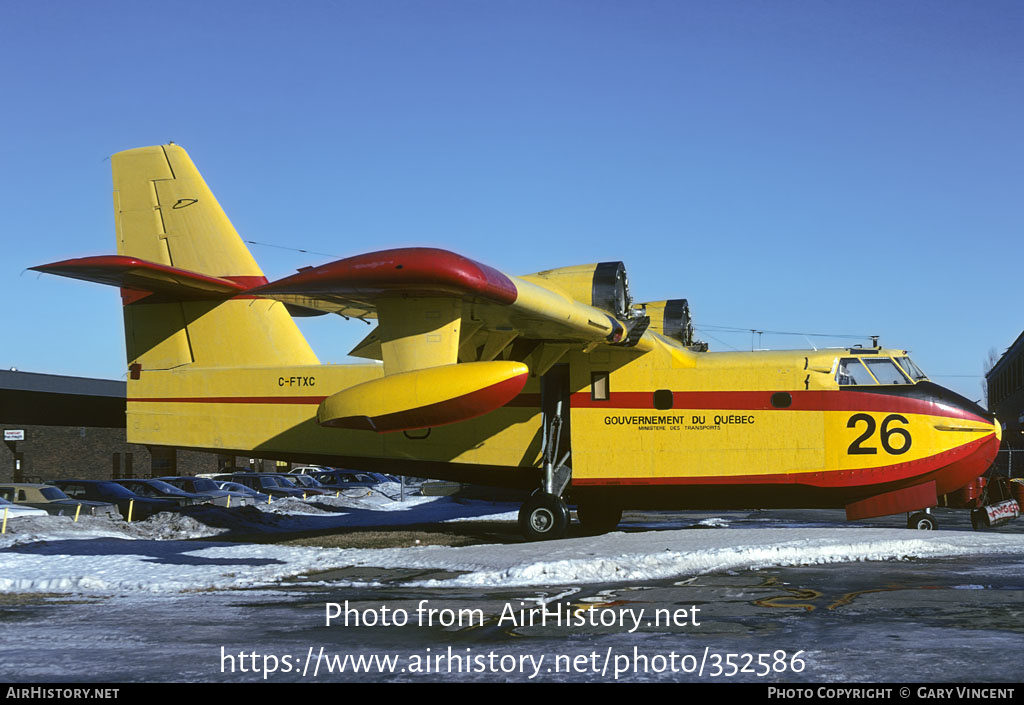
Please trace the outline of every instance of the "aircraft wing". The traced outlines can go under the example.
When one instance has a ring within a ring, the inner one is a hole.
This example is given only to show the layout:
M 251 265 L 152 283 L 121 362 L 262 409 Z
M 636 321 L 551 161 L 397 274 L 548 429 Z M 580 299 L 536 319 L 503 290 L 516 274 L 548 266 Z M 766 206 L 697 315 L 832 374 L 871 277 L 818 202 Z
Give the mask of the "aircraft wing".
M 629 322 L 620 321 L 609 312 L 574 299 L 559 288 L 534 277 L 514 277 L 455 253 L 435 248 L 402 248 L 360 255 L 312 268 L 257 288 L 249 293 L 279 300 L 290 305 L 351 316 L 379 318 L 380 325 L 352 354 L 384 360 L 385 375 L 466 360 L 492 360 L 516 338 L 564 346 L 619 343 L 625 339 Z

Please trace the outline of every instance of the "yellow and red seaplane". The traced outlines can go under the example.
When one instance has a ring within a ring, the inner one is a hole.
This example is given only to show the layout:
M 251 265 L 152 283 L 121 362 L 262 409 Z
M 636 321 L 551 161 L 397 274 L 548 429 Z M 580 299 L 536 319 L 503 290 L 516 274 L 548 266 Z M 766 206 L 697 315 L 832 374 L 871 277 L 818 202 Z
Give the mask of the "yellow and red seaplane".
M 121 288 L 127 352 L 127 427 L 128 441 L 535 490 L 520 511 L 520 526 L 531 539 L 565 536 L 572 503 L 585 530 L 606 531 L 619 524 L 623 508 L 845 508 L 849 519 L 911 512 L 910 526 L 935 528 L 929 510 L 945 495 L 970 493 L 995 457 L 1002 432 L 992 413 L 929 380 L 902 349 L 865 348 L 717 353 L 694 341 L 687 301 L 633 302 L 622 262 L 569 266 L 516 277 L 443 249 L 405 248 L 358 254 L 269 283 L 183 148 L 173 144 L 128 150 L 112 156 L 117 254 L 65 260 L 33 269 Z M 377 321 L 376 328 L 350 353 L 371 363 L 321 365 L 292 318 L 320 313 Z

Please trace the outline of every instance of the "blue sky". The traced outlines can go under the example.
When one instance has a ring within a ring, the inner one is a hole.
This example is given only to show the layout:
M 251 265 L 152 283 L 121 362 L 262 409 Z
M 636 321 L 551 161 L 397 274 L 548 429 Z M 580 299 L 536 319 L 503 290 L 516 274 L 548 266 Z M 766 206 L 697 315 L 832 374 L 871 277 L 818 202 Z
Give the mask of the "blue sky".
M 623 260 L 637 301 L 688 297 L 698 330 L 714 349 L 750 349 L 752 336 L 711 327 L 881 336 L 882 344 L 908 348 L 927 373 L 973 399 L 981 396 L 980 375 L 990 348 L 1002 352 L 1024 328 L 1019 314 L 1024 108 L 1024 5 L 1018 2 L 461 1 L 407 2 L 51 2 L 8 0 L 1 4 L 0 223 L 3 241 L 0 275 L 5 324 L 0 335 L 0 368 L 120 378 L 125 366 L 118 293 L 113 289 L 22 271 L 35 264 L 114 250 L 108 155 L 119 150 L 173 140 L 187 149 L 244 239 L 342 256 L 408 244 L 455 250 L 512 274 L 593 261 Z M 323 361 L 340 361 L 367 329 L 361 323 L 319 318 L 301 324 Z M 271 279 L 332 258 L 255 245 L 253 253 Z M 763 335 L 764 348 L 807 347 L 801 337 Z M 845 344 L 847 339 L 814 339 L 818 346 Z

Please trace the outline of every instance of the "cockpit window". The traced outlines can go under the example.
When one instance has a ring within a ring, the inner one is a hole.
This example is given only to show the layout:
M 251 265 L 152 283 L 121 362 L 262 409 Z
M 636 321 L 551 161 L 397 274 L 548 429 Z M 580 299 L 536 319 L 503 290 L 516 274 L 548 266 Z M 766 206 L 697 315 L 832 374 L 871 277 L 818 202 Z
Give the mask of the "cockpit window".
M 884 385 L 893 384 L 909 384 L 910 380 L 896 364 L 890 358 L 882 358 L 868 359 L 866 358 L 862 361 L 867 364 L 868 368 L 879 383 Z
M 865 385 L 904 385 L 913 383 L 910 377 L 891 358 L 865 358 L 852 358 L 842 358 L 839 362 L 836 377 L 837 383 L 842 386 Z
M 837 383 L 842 386 L 849 385 L 872 385 L 877 384 L 874 379 L 858 358 L 842 358 L 839 363 L 837 373 Z
M 908 374 L 915 382 L 928 378 L 919 367 L 908 357 L 900 357 L 895 360 L 902 368 L 905 373 Z

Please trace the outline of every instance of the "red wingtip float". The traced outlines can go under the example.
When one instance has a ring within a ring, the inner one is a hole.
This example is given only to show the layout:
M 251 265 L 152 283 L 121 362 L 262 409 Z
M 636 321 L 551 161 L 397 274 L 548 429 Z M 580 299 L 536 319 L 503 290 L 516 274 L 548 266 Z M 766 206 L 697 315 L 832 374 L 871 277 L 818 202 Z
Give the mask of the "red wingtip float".
M 113 156 L 118 255 L 68 260 L 36 269 L 125 289 L 129 441 L 538 490 L 522 507 L 519 524 L 531 539 L 565 536 L 571 502 L 586 530 L 609 530 L 628 508 L 844 507 L 851 519 L 912 512 L 908 526 L 935 528 L 928 508 L 940 504 L 973 506 L 980 524 L 1000 522 L 1020 511 L 1014 500 L 978 490 L 1000 444 L 1001 427 L 992 414 L 928 380 L 902 349 L 867 348 L 715 353 L 694 338 L 686 299 L 633 304 L 623 263 L 611 262 L 571 266 L 515 277 L 446 250 L 405 247 L 349 257 L 268 283 L 184 150 L 170 145 L 130 150 Z M 299 314 L 333 313 L 378 324 L 350 354 L 373 361 L 356 365 L 321 365 L 291 318 Z

